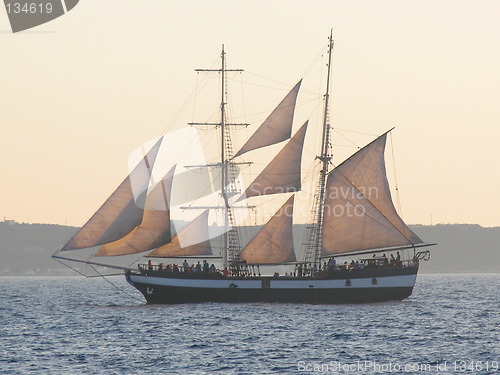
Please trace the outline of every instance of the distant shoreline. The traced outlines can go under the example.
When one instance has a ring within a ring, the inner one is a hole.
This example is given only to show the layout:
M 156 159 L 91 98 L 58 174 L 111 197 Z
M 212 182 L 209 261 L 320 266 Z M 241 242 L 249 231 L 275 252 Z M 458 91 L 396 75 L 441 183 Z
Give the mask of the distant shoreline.
M 432 226 L 420 225 L 414 225 L 410 226 L 420 238 L 429 243 L 438 243 L 438 245 L 429 248 L 431 252 L 431 258 L 429 262 L 421 262 L 420 274 L 472 274 L 476 273 L 485 274 L 489 273 L 495 274 L 499 273 L 500 253 L 498 246 L 500 242 L 500 227 L 483 227 L 477 224 L 437 224 Z M 78 276 L 75 272 L 51 258 L 52 254 L 74 235 L 78 227 L 67 226 L 56 224 L 34 224 L 20 223 L 10 220 L 0 222 L 0 276 L 36 277 L 41 276 Z M 294 233 L 295 248 L 299 249 L 304 237 L 305 224 L 297 224 Z M 246 227 L 250 231 L 256 231 L 259 227 Z

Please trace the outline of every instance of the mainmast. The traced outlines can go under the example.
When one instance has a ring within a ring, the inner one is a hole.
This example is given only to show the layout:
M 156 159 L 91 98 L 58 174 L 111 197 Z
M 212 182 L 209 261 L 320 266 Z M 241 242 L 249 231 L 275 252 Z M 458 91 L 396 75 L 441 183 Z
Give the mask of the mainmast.
M 224 268 L 228 266 L 229 250 L 229 215 L 230 209 L 227 191 L 228 171 L 229 173 L 228 165 L 229 161 L 227 157 L 226 148 L 226 133 L 228 129 L 226 131 L 226 92 L 225 81 L 226 75 L 225 56 L 224 45 L 222 45 L 221 60 L 221 102 L 220 106 L 221 110 L 221 123 L 220 127 L 221 133 L 221 166 L 222 170 L 221 177 L 221 193 L 224 203 L 224 219 L 223 264 Z
M 222 207 L 217 207 L 223 209 L 224 216 L 223 253 L 223 267 L 229 267 L 235 256 L 237 251 L 237 237 L 234 229 L 230 229 L 232 218 L 231 207 L 229 203 L 229 198 L 237 193 L 229 188 L 229 182 L 235 180 L 232 175 L 234 163 L 231 162 L 233 155 L 230 130 L 229 126 L 248 126 L 248 124 L 242 124 L 228 123 L 226 114 L 227 98 L 226 76 L 228 72 L 242 72 L 242 69 L 227 69 L 224 45 L 222 45 L 221 60 L 221 67 L 218 69 L 196 69 L 197 72 L 219 72 L 221 75 L 221 90 L 220 119 L 220 123 L 190 123 L 190 125 L 213 125 L 220 128 L 221 136 L 221 147 L 220 164 L 218 165 L 221 169 L 221 196 L 224 203 Z
M 323 218 L 325 199 L 326 179 L 328 172 L 328 168 L 332 157 L 330 137 L 329 103 L 330 93 L 331 62 L 334 43 L 331 30 L 329 39 L 328 56 L 328 63 L 326 89 L 324 97 L 324 104 L 323 123 L 322 138 L 321 153 L 317 158 L 321 163 L 321 168 L 318 186 L 314 204 L 314 219 L 313 223 L 310 227 L 310 235 L 308 247 L 306 255 L 306 262 L 312 262 L 313 266 L 313 271 L 319 270 L 321 265 L 322 249 Z

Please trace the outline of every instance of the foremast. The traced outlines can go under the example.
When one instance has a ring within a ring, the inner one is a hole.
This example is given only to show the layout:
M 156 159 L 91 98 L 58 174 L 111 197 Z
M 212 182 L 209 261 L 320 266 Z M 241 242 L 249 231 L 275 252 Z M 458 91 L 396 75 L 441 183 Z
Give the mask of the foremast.
M 305 260 L 306 263 L 312 263 L 312 270 L 315 272 L 320 269 L 322 253 L 322 239 L 324 212 L 326 183 L 329 166 L 332 158 L 332 150 L 330 136 L 329 102 L 330 96 L 330 84 L 332 60 L 332 55 L 334 43 L 332 29 L 330 32 L 328 47 L 328 57 L 326 89 L 324 96 L 324 107 L 322 127 L 322 135 L 321 154 L 316 157 L 321 163 L 321 167 L 317 189 L 314 200 L 313 207 L 313 221 L 309 228 L 310 231 Z
M 221 67 L 218 69 L 196 69 L 197 72 L 217 72 L 221 74 L 221 90 L 220 119 L 220 123 L 189 123 L 192 125 L 213 125 L 220 128 L 221 140 L 221 145 L 220 164 L 218 165 L 221 169 L 221 195 L 223 202 L 223 206 L 219 208 L 223 209 L 223 243 L 222 247 L 223 267 L 230 267 L 239 251 L 239 243 L 237 234 L 233 224 L 233 217 L 231 207 L 229 202 L 229 198 L 239 193 L 233 186 L 231 181 L 235 181 L 235 163 L 231 162 L 233 155 L 230 128 L 232 126 L 248 126 L 248 124 L 243 124 L 229 123 L 227 119 L 227 113 L 226 109 L 227 103 L 227 72 L 242 72 L 242 69 L 227 69 L 226 64 L 226 55 L 224 49 L 224 45 L 222 45 L 221 58 Z

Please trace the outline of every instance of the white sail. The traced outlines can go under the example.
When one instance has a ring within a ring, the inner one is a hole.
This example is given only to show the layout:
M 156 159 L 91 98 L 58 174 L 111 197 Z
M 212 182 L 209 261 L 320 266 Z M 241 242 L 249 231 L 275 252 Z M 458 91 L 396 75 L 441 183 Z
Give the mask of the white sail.
M 247 152 L 263 147 L 278 143 L 290 138 L 292 129 L 293 117 L 297 96 L 302 80 L 300 80 L 295 86 L 279 104 L 268 117 L 235 155 L 237 157 Z
M 91 218 L 61 250 L 64 251 L 87 248 L 100 245 L 114 241 L 126 235 L 141 223 L 142 219 L 147 190 L 152 170 L 162 139 L 160 139 L 129 175 Z
M 188 224 L 173 237 L 171 242 L 156 249 L 147 255 L 147 257 L 172 257 L 212 255 L 212 250 L 209 238 L 208 223 L 209 210 L 206 210 L 194 220 Z
M 292 192 L 299 191 L 301 187 L 301 165 L 303 144 L 307 128 L 308 122 L 305 123 L 285 146 L 255 179 L 238 200 L 256 196 Z
M 159 246 L 165 245 L 171 241 L 170 214 L 169 201 L 170 203 L 171 190 L 175 167 L 175 165 L 147 196 L 143 217 L 141 224 L 124 237 L 116 241 L 103 245 L 94 256 L 114 256 L 138 253 L 153 249 Z
M 293 245 L 293 213 L 294 195 L 292 195 L 279 210 L 266 224 L 239 254 L 239 258 L 246 261 L 249 264 L 276 264 L 296 261 L 296 258 Z
M 322 249 L 323 255 L 330 255 L 370 249 L 398 246 L 414 245 L 423 242 L 420 238 L 410 230 L 397 213 L 392 201 L 385 169 L 384 152 L 386 140 L 386 133 L 349 158 L 329 174 L 327 181 L 322 241 Z

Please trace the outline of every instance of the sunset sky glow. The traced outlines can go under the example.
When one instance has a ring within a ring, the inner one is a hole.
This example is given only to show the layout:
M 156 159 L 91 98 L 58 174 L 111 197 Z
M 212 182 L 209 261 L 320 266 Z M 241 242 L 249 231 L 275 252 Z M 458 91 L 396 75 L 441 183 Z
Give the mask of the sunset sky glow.
M 390 0 L 368 1 L 200 1 L 164 1 L 82 0 L 69 14 L 31 30 L 12 35 L 6 13 L 0 10 L 1 82 L 0 98 L 1 152 L 0 174 L 2 178 L 0 216 L 21 222 L 83 225 L 128 174 L 128 157 L 136 148 L 166 132 L 182 128 L 189 121 L 217 121 L 218 106 L 217 75 L 212 80 L 196 73 L 193 69 L 218 67 L 221 44 L 225 45 L 229 67 L 246 70 L 231 77 L 231 113 L 235 121 L 249 121 L 253 125 L 233 139 L 239 146 L 300 78 L 305 78 L 299 96 L 294 132 L 310 117 L 303 167 L 308 167 L 316 154 L 325 70 L 324 53 L 331 27 L 335 31 L 331 116 L 335 164 L 392 127 L 395 159 L 403 217 L 409 224 L 426 224 L 435 223 L 475 223 L 485 226 L 500 226 L 500 145 L 500 1 L 410 1 Z M 390 183 L 394 185 L 392 147 L 388 142 L 387 155 Z M 197 86 L 201 92 L 188 101 Z M 190 105 L 184 112 L 178 112 L 186 102 Z

